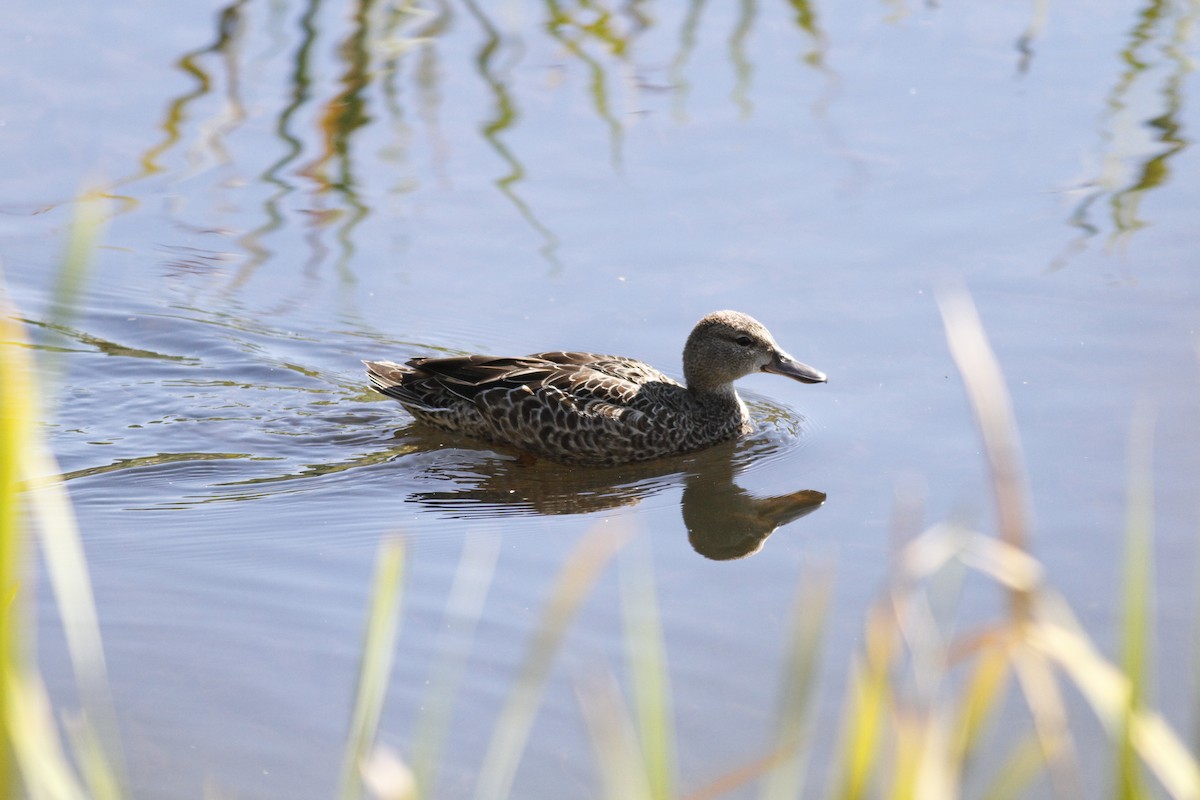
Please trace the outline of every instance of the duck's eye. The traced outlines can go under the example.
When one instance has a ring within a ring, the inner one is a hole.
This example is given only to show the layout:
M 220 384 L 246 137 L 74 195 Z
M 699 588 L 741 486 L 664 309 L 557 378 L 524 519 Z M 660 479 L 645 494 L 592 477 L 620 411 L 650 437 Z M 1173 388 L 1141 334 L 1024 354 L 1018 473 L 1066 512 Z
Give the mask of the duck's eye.
M 752 345 L 752 338 L 746 335 L 741 335 L 736 338 L 735 341 L 739 346 L 744 347 L 748 347 Z

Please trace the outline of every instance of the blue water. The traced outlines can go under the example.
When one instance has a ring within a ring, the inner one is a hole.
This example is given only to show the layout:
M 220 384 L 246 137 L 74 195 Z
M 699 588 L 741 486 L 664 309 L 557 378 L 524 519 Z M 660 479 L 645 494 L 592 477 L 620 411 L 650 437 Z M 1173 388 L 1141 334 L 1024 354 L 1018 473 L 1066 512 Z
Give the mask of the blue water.
M 794 591 L 813 570 L 834 575 L 816 730 L 836 730 L 847 666 L 861 644 L 865 610 L 884 585 L 896 499 L 921 498 L 927 523 L 952 517 L 995 529 L 984 457 L 945 339 L 935 295 L 958 286 L 972 292 L 1010 386 L 1032 490 L 1035 553 L 1103 650 L 1115 652 L 1131 419 L 1139 401 L 1155 410 L 1157 694 L 1176 727 L 1190 726 L 1190 664 L 1200 439 L 1196 125 L 1194 6 L 1183 3 L 1047 3 L 1041 20 L 1025 6 L 945 5 L 632 4 L 609 15 L 570 4 L 567 21 L 548 27 L 541 6 L 343 6 L 249 3 L 30 7 L 13 12 L 0 61 L 0 137 L 9 165 L 0 188 L 0 250 L 9 294 L 63 376 L 47 431 L 81 518 L 132 784 L 139 797 L 196 797 L 207 785 L 239 797 L 330 797 L 335 787 L 350 710 L 372 563 L 381 537 L 402 534 L 409 550 L 404 622 L 379 738 L 405 754 L 447 626 L 443 618 L 462 559 L 490 578 L 443 760 L 439 797 L 467 795 L 551 583 L 581 536 L 606 527 L 639 531 L 620 563 L 653 562 L 675 700 L 682 788 L 696 789 L 768 747 Z M 366 390 L 359 360 L 445 352 L 521 353 L 564 348 L 631 354 L 677 375 L 682 340 L 699 316 L 732 307 L 761 318 L 790 353 L 830 375 L 828 386 L 805 386 L 765 375 L 743 381 L 761 430 L 729 451 L 610 475 L 514 465 L 505 454 L 415 429 L 402 409 Z M 515 796 L 593 797 L 600 793 L 576 688 L 608 670 L 625 675 L 617 566 L 608 568 L 564 641 L 517 780 Z M 748 559 L 713 562 L 690 543 L 684 492 L 701 475 L 701 492 L 825 493 L 824 506 L 780 528 Z M 53 330 L 52 291 L 79 193 L 94 187 L 107 219 L 83 294 L 65 330 Z M 40 599 L 39 660 L 62 706 L 75 703 L 53 603 Z M 986 613 L 996 600 L 985 592 L 964 611 Z

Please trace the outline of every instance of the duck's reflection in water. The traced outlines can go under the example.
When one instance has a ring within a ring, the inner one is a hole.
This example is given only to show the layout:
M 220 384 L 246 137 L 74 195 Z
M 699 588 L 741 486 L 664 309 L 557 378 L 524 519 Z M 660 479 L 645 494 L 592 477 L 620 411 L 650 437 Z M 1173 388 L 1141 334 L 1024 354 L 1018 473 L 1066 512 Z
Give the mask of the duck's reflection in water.
M 689 471 L 685 476 L 681 506 L 683 519 L 689 533 L 689 540 L 695 551 L 712 560 L 728 560 L 745 558 L 761 550 L 766 539 L 779 528 L 814 511 L 824 503 L 826 496 L 822 491 L 802 490 L 779 496 L 756 498 L 735 483 L 732 459 L 707 463 L 703 469 Z
M 825 493 L 808 489 L 771 497 L 755 497 L 735 483 L 734 476 L 774 446 L 769 443 L 744 440 L 722 444 L 695 454 L 617 467 L 575 467 L 486 449 L 471 440 L 434 432 L 415 424 L 397 432 L 408 454 L 434 454 L 421 468 L 422 479 L 436 478 L 453 484 L 453 490 L 412 492 L 407 501 L 454 516 L 476 518 L 515 514 L 538 515 L 580 514 L 633 506 L 671 486 L 683 485 L 681 508 L 690 543 L 698 553 L 714 561 L 745 558 L 761 550 L 766 539 L 780 527 L 818 509 L 826 499 Z

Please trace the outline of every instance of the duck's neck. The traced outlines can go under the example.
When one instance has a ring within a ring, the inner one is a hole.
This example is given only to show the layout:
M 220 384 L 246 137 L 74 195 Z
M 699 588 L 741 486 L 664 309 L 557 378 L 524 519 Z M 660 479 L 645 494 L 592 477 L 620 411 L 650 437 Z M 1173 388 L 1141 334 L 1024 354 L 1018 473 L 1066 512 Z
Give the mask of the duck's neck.
M 723 416 L 736 417 L 743 422 L 749 419 L 748 411 L 731 382 L 713 387 L 703 387 L 697 388 L 689 385 L 688 390 L 706 412 L 715 416 Z

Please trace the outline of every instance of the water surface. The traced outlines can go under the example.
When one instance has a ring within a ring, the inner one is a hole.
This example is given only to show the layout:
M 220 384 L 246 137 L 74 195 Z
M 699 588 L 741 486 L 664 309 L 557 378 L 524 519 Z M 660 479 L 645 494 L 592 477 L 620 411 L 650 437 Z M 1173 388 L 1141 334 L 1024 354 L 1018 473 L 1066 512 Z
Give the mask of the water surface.
M 404 753 L 439 655 L 456 575 L 488 580 L 441 771 L 439 797 L 466 796 L 553 577 L 582 535 L 605 526 L 640 532 L 620 560 L 652 562 L 670 660 L 684 789 L 761 754 L 770 737 L 793 595 L 809 569 L 836 575 L 816 726 L 835 730 L 846 668 L 860 643 L 864 611 L 884 581 L 895 495 L 923 494 L 928 519 L 965 518 L 992 526 L 985 463 L 943 335 L 934 295 L 945 284 L 965 283 L 974 296 L 1013 391 L 1037 517 L 1034 549 L 1100 645 L 1113 653 L 1131 413 L 1141 397 L 1156 408 L 1158 690 L 1172 723 L 1188 727 L 1190 634 L 1200 448 L 1195 221 L 1198 217 L 1195 3 L 1063 2 L 1001 8 L 986 4 L 664 4 L 534 6 L 242 3 L 35 6 L 16 11 L 0 59 L 0 137 L 10 164 L 0 192 L 0 247 L 9 293 L 62 378 L 49 434 L 78 509 L 93 576 L 132 783 L 139 796 L 329 797 L 337 783 L 373 559 L 381 536 L 402 533 L 410 549 L 405 615 L 380 739 Z M 828 386 L 805 386 L 764 375 L 743 381 L 760 430 L 742 443 L 652 465 L 603 471 L 519 464 L 509 454 L 416 428 L 401 408 L 367 390 L 358 360 L 479 351 L 506 355 L 565 348 L 631 354 L 676 375 L 683 339 L 698 317 L 727 306 L 759 317 L 794 356 L 830 374 Z M 563 644 L 514 796 L 583 797 L 599 794 L 575 687 L 608 668 L 623 675 L 617 568 L 606 571 Z M 57 324 L 50 297 L 78 191 L 97 186 L 109 221 L 76 314 Z M 69 674 L 52 604 L 40 606 L 40 660 L 56 697 L 72 705 Z M 800 516 L 737 526 L 783 496 Z

